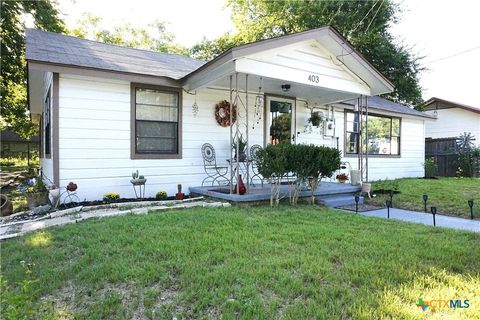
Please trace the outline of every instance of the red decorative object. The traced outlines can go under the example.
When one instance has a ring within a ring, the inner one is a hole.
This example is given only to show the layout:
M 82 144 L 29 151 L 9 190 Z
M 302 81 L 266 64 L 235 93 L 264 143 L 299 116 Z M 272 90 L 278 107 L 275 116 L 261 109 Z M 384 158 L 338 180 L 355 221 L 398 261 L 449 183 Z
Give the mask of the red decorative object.
M 183 193 L 176 193 L 175 198 L 177 200 L 183 200 L 185 196 L 185 194 Z
M 76 184 L 73 182 L 69 182 L 69 183 L 66 188 L 68 191 L 72 192 L 76 191 L 78 187 L 77 184 Z
M 215 116 L 217 123 L 223 127 L 227 127 L 231 125 L 230 120 L 230 104 L 228 101 L 224 100 L 222 101 L 221 101 L 215 105 Z M 237 109 L 236 105 L 232 105 L 232 124 L 236 122 L 237 116 Z
M 241 175 L 239 175 L 239 180 L 238 185 L 236 184 L 234 188 L 234 193 L 237 193 L 237 188 L 238 190 L 239 196 L 245 194 L 247 190 L 245 185 L 244 183 Z

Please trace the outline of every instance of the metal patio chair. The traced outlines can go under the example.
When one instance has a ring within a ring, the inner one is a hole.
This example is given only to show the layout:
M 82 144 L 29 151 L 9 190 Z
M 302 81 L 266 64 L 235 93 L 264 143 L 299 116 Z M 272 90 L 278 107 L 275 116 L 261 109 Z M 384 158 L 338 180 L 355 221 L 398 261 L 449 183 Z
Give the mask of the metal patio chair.
M 264 182 L 263 178 L 258 171 L 258 167 L 256 159 L 256 154 L 258 150 L 262 149 L 261 145 L 255 144 L 250 147 L 250 154 L 249 152 L 250 158 L 252 171 L 252 175 L 250 179 L 251 185 L 255 186 L 254 182 L 253 182 L 255 177 L 261 181 L 262 188 L 263 187 Z
M 204 143 L 201 148 L 202 158 L 203 156 L 204 169 L 207 176 L 202 182 L 202 187 L 207 180 L 212 179 L 212 187 L 216 181 L 220 184 L 221 180 L 225 182 L 225 184 L 229 184 L 229 181 L 227 177 L 228 170 L 228 166 L 218 166 L 216 162 L 216 156 L 214 147 L 208 143 Z

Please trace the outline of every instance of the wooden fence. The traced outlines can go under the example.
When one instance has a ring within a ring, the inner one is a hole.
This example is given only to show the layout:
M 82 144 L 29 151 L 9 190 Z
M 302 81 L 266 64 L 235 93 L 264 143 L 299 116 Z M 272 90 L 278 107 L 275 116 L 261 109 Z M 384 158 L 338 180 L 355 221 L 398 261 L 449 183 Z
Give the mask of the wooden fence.
M 456 176 L 456 173 L 458 168 L 457 159 L 458 151 L 456 143 L 456 138 L 441 138 L 437 139 L 425 139 L 425 158 L 434 158 L 437 166 L 437 170 L 436 174 L 439 176 L 450 177 Z

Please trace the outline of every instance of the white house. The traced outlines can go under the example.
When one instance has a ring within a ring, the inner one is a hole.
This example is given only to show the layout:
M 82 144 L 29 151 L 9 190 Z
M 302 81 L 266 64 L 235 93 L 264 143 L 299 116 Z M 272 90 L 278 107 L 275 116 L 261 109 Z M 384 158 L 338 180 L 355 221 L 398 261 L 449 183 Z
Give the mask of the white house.
M 436 139 L 441 138 L 455 138 L 466 132 L 470 132 L 475 138 L 475 144 L 480 147 L 480 108 L 479 108 L 445 100 L 440 98 L 432 97 L 424 103 L 425 112 L 430 115 L 436 117 L 436 121 L 426 123 L 426 138 Z
M 207 63 L 183 56 L 127 48 L 31 29 L 27 30 L 28 95 L 31 113 L 41 116 L 42 140 L 41 167 L 46 180 L 63 187 L 72 181 L 78 184 L 79 198 L 88 200 L 99 199 L 107 192 L 118 192 L 124 197 L 132 197 L 131 172 L 138 169 L 147 179 L 147 196 L 153 196 L 159 189 L 174 194 L 178 183 L 185 188 L 201 185 L 205 175 L 201 147 L 206 141 L 214 146 L 218 163 L 226 165 L 231 156 L 231 138 L 239 134 L 247 138 L 249 146 L 256 144 L 263 146 L 271 142 L 286 139 L 294 143 L 314 143 L 338 148 L 352 169 L 364 167 L 364 179 L 373 180 L 391 178 L 423 176 L 425 125 L 432 117 L 404 106 L 390 102 L 375 96 L 393 91 L 393 85 L 381 74 L 333 28 L 326 27 L 253 43 L 233 48 Z M 215 116 L 216 105 L 225 100 L 237 106 L 238 120 L 230 127 L 223 108 Z M 359 137 L 366 111 L 368 115 L 369 136 L 368 147 L 362 148 Z M 319 128 L 307 126 L 311 110 L 321 112 L 324 120 Z M 283 122 L 282 134 L 271 133 L 273 126 Z

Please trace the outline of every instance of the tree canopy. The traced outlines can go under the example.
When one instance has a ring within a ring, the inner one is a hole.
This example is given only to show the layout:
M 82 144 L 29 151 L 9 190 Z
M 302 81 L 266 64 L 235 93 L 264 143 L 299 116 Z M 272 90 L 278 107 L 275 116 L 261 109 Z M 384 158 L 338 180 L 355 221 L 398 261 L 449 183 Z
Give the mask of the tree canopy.
M 412 54 L 410 48 L 396 42 L 389 30 L 390 25 L 397 22 L 400 7 L 389 0 L 365 1 L 353 1 L 279 0 L 275 1 L 257 0 L 227 0 L 227 4 L 232 8 L 232 16 L 237 32 L 233 34 L 225 34 L 214 40 L 204 40 L 192 48 L 192 56 L 203 59 L 210 59 L 233 46 L 255 41 L 330 25 L 334 27 L 350 41 L 354 47 L 395 85 L 395 91 L 385 96 L 394 101 L 416 105 L 422 102 L 418 75 L 422 70 L 418 57 Z
M 61 33 L 65 31 L 65 25 L 59 18 L 59 12 L 51 1 L 0 1 L 1 23 L 1 28 L 0 32 L 1 40 L 1 73 L 0 77 L 1 87 L 1 128 L 8 126 L 24 137 L 28 137 L 34 134 L 37 129 L 30 120 L 27 103 L 26 84 L 25 35 L 24 29 L 25 29 L 24 19 L 26 15 L 31 15 L 35 28 L 43 30 Z
M 69 29 L 69 34 L 80 38 L 84 38 L 96 41 L 118 45 L 135 48 L 160 52 L 173 53 L 185 55 L 189 54 L 188 49 L 176 43 L 174 35 L 166 30 L 165 22 L 156 21 L 148 25 L 147 28 L 136 28 L 127 23 L 117 26 L 111 29 L 101 27 L 102 18 L 87 12 L 83 14 L 82 18 L 77 21 L 76 25 Z

